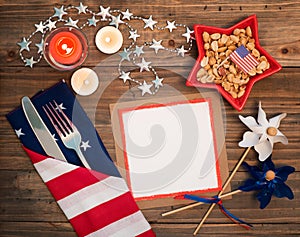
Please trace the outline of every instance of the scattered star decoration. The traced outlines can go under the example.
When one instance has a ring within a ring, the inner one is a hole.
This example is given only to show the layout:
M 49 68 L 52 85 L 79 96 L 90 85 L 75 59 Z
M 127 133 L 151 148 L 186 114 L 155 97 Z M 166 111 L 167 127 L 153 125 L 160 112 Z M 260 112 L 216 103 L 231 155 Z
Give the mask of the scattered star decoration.
M 146 94 L 154 95 L 158 92 L 159 88 L 163 86 L 163 79 L 158 76 L 154 67 L 149 65 L 153 62 L 148 61 L 142 56 L 144 53 L 144 47 L 147 47 L 153 50 L 158 55 L 161 49 L 162 50 L 173 52 L 178 56 L 184 57 L 186 53 L 190 51 L 192 47 L 192 42 L 191 33 L 193 33 L 186 25 L 167 20 L 164 26 L 159 26 L 158 21 L 154 20 L 152 14 L 147 18 L 136 16 L 127 9 L 124 11 L 117 9 L 112 9 L 109 7 L 99 6 L 98 12 L 94 12 L 81 2 L 76 6 L 70 5 L 68 6 L 54 7 L 54 13 L 49 18 L 34 25 L 36 29 L 28 38 L 23 37 L 22 41 L 17 43 L 20 47 L 19 54 L 25 66 L 32 68 L 37 63 L 41 61 L 43 57 L 44 39 L 46 33 L 63 25 L 76 28 L 83 30 L 84 27 L 95 27 L 102 22 L 108 22 L 107 25 L 111 25 L 118 28 L 122 25 L 123 28 L 127 26 L 129 34 L 128 39 L 133 41 L 128 47 L 124 47 L 122 51 L 118 53 L 121 57 L 118 70 L 119 70 L 119 78 L 123 80 L 123 82 L 130 81 L 138 84 L 138 89 L 142 91 L 142 97 Z M 145 42 L 141 45 L 136 44 L 140 37 L 139 30 L 134 28 L 130 25 L 130 21 L 139 21 L 143 22 L 143 29 L 152 31 L 156 29 L 161 31 L 166 30 L 171 33 L 182 28 L 185 30 L 182 35 L 190 45 L 186 48 L 183 44 L 180 48 L 171 49 L 163 45 L 163 41 L 154 39 L 150 42 Z M 144 81 L 143 83 L 130 77 L 131 74 L 121 69 L 123 61 L 127 61 L 139 67 L 141 73 L 145 71 L 153 73 L 155 80 L 152 80 L 150 85 Z M 34 46 L 39 57 L 24 57 L 23 55 L 24 51 L 32 52 L 31 51 Z M 78 15 L 86 15 L 87 17 L 85 22 L 79 25 L 79 19 L 74 19 L 74 9 Z M 42 39 L 33 42 L 40 42 L 31 45 L 32 41 L 30 40 L 36 35 Z M 72 11 L 72 18 L 68 15 Z
M 278 128 L 279 128 L 281 120 L 286 117 L 287 113 L 283 113 L 272 118 L 268 121 L 266 117 L 266 113 L 264 111 L 261 106 L 261 102 L 259 102 L 259 105 L 257 121 L 252 117 L 250 116 L 247 117 L 239 116 L 240 119 L 251 131 L 244 132 L 243 139 L 239 144 L 240 147 L 250 147 L 254 146 L 254 149 L 258 152 L 260 161 L 264 161 L 272 154 L 273 148 L 274 143 L 280 142 L 284 144 L 288 144 L 288 140 L 284 134 L 280 132 Z
M 20 136 L 25 135 L 22 131 L 22 128 L 21 128 L 17 130 L 15 128 L 15 132 L 18 138 L 20 138 Z
M 87 149 L 87 148 L 91 148 L 91 146 L 89 144 L 89 140 L 85 141 L 87 142 L 82 141 L 82 143 L 80 147 L 84 149 L 85 152 Z

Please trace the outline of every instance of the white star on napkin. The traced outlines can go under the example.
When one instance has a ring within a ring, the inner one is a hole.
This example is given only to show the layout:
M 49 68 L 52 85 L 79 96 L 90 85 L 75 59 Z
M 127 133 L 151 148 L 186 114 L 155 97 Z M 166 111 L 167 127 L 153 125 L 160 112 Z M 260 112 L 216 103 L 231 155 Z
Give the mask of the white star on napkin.
M 15 132 L 18 138 L 20 138 L 20 136 L 25 135 L 22 131 L 22 128 L 21 128 L 17 130 L 15 128 Z
M 85 152 L 87 148 L 91 148 L 91 146 L 89 144 L 89 140 L 85 141 L 87 142 L 82 141 L 82 143 L 80 147 L 84 149 Z

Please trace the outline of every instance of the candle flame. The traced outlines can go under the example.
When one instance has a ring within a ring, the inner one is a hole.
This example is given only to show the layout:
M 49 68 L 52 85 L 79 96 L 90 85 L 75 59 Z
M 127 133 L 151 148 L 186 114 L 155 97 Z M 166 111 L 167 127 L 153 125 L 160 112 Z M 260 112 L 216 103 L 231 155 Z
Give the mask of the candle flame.
M 106 37 L 105 40 L 108 44 L 111 40 L 111 38 L 110 37 Z

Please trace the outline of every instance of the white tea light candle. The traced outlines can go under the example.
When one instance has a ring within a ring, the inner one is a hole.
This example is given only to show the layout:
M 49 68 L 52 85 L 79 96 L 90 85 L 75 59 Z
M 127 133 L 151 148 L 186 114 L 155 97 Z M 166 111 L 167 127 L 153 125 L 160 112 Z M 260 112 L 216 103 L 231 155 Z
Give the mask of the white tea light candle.
M 113 54 L 119 51 L 122 46 L 123 42 L 123 37 L 121 31 L 116 28 L 112 26 L 104 26 L 106 27 L 102 27 L 97 33 L 95 37 L 95 42 L 98 49 L 102 52 L 106 54 Z
M 99 83 L 98 77 L 96 73 L 96 72 L 91 69 L 87 68 L 81 68 L 74 72 L 71 78 L 71 85 L 74 91 L 78 94 L 84 96 L 90 95 L 96 91 L 98 87 Z

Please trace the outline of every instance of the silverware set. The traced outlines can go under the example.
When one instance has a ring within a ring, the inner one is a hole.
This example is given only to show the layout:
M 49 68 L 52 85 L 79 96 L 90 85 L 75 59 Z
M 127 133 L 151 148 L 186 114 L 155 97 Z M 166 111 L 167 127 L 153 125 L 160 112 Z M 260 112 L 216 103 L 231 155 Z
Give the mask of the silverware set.
M 44 110 L 51 123 L 59 136 L 65 147 L 75 150 L 78 156 L 85 167 L 91 169 L 86 159 L 80 149 L 81 139 L 81 135 L 77 128 L 58 105 L 55 100 L 43 106 L 43 110 Z M 28 121 L 31 127 L 40 143 L 47 155 L 63 161 L 68 162 L 67 161 L 57 143 L 40 116 L 31 101 L 28 97 L 22 97 L 22 104 L 23 110 Z

